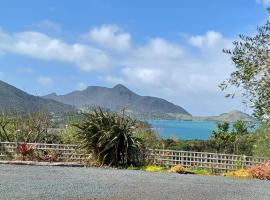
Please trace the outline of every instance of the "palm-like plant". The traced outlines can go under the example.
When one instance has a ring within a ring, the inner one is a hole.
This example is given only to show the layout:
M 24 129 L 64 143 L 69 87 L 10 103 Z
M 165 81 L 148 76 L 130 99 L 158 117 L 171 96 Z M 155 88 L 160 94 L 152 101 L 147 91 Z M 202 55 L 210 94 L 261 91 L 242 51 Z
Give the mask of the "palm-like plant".
M 82 113 L 84 119 L 80 122 L 74 125 L 78 128 L 77 135 L 81 143 L 82 147 L 86 149 L 90 153 L 97 163 L 102 165 L 104 164 L 113 166 L 137 164 L 142 161 L 141 150 L 142 144 L 142 140 L 134 136 L 134 132 L 137 125 L 137 121 L 127 116 L 124 112 L 120 114 L 104 111 L 100 108 L 93 108 L 92 111 Z

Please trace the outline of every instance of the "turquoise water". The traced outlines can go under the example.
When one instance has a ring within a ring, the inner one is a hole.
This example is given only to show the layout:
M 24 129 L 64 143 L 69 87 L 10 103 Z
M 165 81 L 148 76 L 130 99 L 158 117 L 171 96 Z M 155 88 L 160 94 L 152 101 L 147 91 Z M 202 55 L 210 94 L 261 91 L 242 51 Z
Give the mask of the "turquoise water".
M 217 122 L 209 121 L 188 121 L 168 120 L 152 120 L 148 121 L 152 126 L 159 134 L 162 138 L 168 138 L 175 137 L 179 139 L 207 139 L 211 136 L 212 132 L 216 128 Z

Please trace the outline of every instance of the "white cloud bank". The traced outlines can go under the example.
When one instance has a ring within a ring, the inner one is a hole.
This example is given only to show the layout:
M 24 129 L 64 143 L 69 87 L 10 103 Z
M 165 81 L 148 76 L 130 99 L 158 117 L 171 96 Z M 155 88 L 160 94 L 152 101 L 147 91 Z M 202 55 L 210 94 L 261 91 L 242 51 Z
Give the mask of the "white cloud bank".
M 84 36 L 87 40 L 93 41 L 103 47 L 115 50 L 120 50 L 120 51 L 129 49 L 131 45 L 131 37 L 129 33 L 123 32 L 121 28 L 116 25 L 103 25 L 99 27 L 95 27 L 86 34 Z
M 58 39 L 50 37 L 45 34 L 38 32 L 30 31 L 26 32 L 12 33 L 8 33 L 0 30 L 0 52 L 23 55 L 28 56 L 39 59 L 59 61 L 73 64 L 77 66 L 81 69 L 86 71 L 99 70 L 105 68 L 109 66 L 109 59 L 103 51 L 84 44 L 79 43 L 69 44 L 62 41 Z
M 122 83 L 132 88 L 136 88 L 141 92 L 148 95 L 153 95 L 162 97 L 174 102 L 187 108 L 192 112 L 191 107 L 198 110 L 198 113 L 203 112 L 197 109 L 213 108 L 213 112 L 221 104 L 220 113 L 229 109 L 234 109 L 239 107 L 240 103 L 228 104 L 225 103 L 224 95 L 218 90 L 218 84 L 228 77 L 233 68 L 231 63 L 229 57 L 222 53 L 222 49 L 230 48 L 232 43 L 232 39 L 224 37 L 221 33 L 214 31 L 209 31 L 202 35 L 197 35 L 189 36 L 185 44 L 171 42 L 163 38 L 151 38 L 144 44 L 137 45 L 131 42 L 131 34 L 124 31 L 116 25 L 104 25 L 94 28 L 84 35 L 92 44 L 81 42 L 70 44 L 59 39 L 51 37 L 43 33 L 33 31 L 13 33 L 8 33 L 0 30 L 0 52 L 23 55 L 37 59 L 50 60 L 69 63 L 84 71 L 89 72 L 94 70 L 99 73 L 99 79 L 103 80 L 111 84 Z M 50 84 L 50 80 L 42 79 L 38 81 L 43 85 Z M 82 89 L 87 86 L 82 82 L 77 85 L 77 89 Z M 97 43 L 100 47 L 94 47 Z M 117 57 L 113 54 L 117 51 Z M 201 108 L 196 108 L 195 104 Z

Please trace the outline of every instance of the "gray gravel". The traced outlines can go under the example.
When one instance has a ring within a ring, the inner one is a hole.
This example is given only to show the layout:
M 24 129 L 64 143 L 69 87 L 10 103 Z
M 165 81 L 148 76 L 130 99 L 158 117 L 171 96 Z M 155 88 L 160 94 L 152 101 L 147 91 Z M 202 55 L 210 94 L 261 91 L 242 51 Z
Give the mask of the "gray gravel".
M 232 200 L 238 199 L 249 200 L 253 199 L 260 200 L 270 200 L 270 181 L 234 179 L 225 177 L 211 176 L 185 175 L 162 173 L 152 173 L 139 171 L 87 168 L 58 167 L 36 166 L 28 166 L 0 165 L 0 200 L 20 200 L 24 199 L 31 200 L 91 200 L 91 199 L 102 200 L 139 200 L 158 199 L 167 200 L 171 199 L 184 200 L 221 200 L 225 199 Z

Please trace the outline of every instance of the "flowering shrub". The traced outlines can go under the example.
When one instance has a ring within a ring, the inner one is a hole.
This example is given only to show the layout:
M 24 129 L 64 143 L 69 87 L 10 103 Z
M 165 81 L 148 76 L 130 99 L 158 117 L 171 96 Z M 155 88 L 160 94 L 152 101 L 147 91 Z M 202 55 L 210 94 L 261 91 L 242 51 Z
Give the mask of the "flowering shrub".
M 252 175 L 248 169 L 240 169 L 236 171 L 233 171 L 227 172 L 222 175 L 226 176 L 234 177 L 243 178 L 252 178 Z
M 249 169 L 250 174 L 254 177 L 259 179 L 266 180 L 270 180 L 270 162 L 266 162 L 266 163 L 259 164 L 254 166 Z
M 171 172 L 176 173 L 180 173 L 184 171 L 185 169 L 183 166 L 178 164 L 178 165 L 171 167 L 172 168 L 168 171 Z
M 29 144 L 25 143 L 19 145 L 17 150 L 20 155 L 22 155 L 22 158 L 24 161 L 26 156 L 30 156 L 32 154 L 33 150 L 33 146 Z

